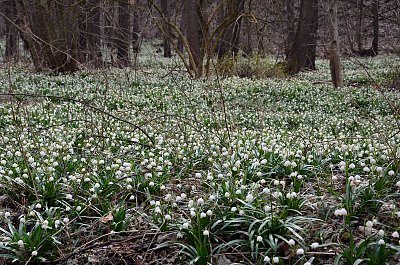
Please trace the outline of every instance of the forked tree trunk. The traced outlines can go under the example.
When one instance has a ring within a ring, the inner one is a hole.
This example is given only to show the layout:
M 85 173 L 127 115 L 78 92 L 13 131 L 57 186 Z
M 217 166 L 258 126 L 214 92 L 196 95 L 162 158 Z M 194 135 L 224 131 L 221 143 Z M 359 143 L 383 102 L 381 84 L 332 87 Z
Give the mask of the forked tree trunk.
M 342 87 L 343 85 L 342 70 L 340 58 L 339 47 L 338 27 L 337 16 L 337 12 L 338 6 L 337 0 L 329 0 L 329 16 L 328 22 L 330 41 L 329 47 L 330 59 L 330 67 L 332 82 L 334 87 Z
M 73 72 L 79 70 L 78 63 L 79 55 L 78 50 L 79 30 L 78 26 L 79 10 L 75 0 L 61 0 L 57 1 L 47 0 L 17 0 L 18 22 L 21 35 L 27 45 L 36 69 L 41 71 L 46 69 L 58 72 Z
M 164 23 L 163 28 L 163 35 L 164 40 L 163 44 L 164 52 L 164 57 L 168 57 L 169 59 L 172 55 L 171 50 L 170 40 L 171 42 L 171 30 L 170 26 L 166 23 Z M 166 21 L 169 21 L 170 20 L 170 16 L 169 5 L 168 0 L 161 0 L 161 8 L 162 14 L 164 17 Z
M 287 58 L 288 66 L 288 70 L 290 74 L 295 74 L 304 69 L 315 70 L 316 48 L 316 40 L 318 28 L 318 0 L 301 0 L 300 7 L 300 13 L 299 20 L 295 37 L 292 47 L 288 54 Z
M 122 0 L 118 2 L 118 25 L 116 37 L 117 61 L 117 65 L 120 67 L 126 67 L 130 65 L 129 55 L 130 37 L 130 21 L 129 4 L 129 0 Z

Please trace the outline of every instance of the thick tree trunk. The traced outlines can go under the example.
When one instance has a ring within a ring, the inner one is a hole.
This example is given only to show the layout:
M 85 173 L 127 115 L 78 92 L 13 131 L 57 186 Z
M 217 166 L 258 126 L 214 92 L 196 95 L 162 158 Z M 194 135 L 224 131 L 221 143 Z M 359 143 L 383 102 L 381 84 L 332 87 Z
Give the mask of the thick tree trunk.
M 231 21 L 224 31 L 222 38 L 220 41 L 218 52 L 218 58 L 220 59 L 224 57 L 225 55 L 229 54 L 234 55 L 238 53 L 239 49 L 240 35 L 242 18 L 241 15 L 244 11 L 244 6 L 245 0 L 227 0 L 223 16 L 223 20 L 227 19 Z
M 4 14 L 7 16 L 4 21 L 5 25 L 6 44 L 5 53 L 5 60 L 8 61 L 17 60 L 16 56 L 17 56 L 18 34 L 16 26 L 14 24 L 16 20 L 16 4 L 15 0 L 5 0 L 4 4 L 3 2 L 4 8 Z
M 200 77 L 203 72 L 203 57 L 201 48 L 203 39 L 203 31 L 201 25 L 202 17 L 201 19 L 202 11 L 202 3 L 196 0 L 186 0 L 184 3 L 183 17 L 184 25 L 185 36 L 190 50 L 188 51 L 189 55 L 190 65 L 191 70 L 193 70 L 195 77 Z
M 288 66 L 288 70 L 290 74 L 295 74 L 304 69 L 308 69 L 315 70 L 316 48 L 316 42 L 318 27 L 318 0 L 301 0 L 300 7 L 300 15 L 295 38 L 291 49 L 287 57 Z
M 337 16 L 337 12 L 338 6 L 337 0 L 330 0 L 329 3 L 329 27 L 330 43 L 329 47 L 330 59 L 330 68 L 333 86 L 336 87 L 342 87 L 343 85 L 342 71 L 340 58 L 339 47 L 338 27 Z
M 78 26 L 79 10 L 77 5 L 74 0 L 51 1 L 49 0 L 17 0 L 18 22 L 21 35 L 27 45 L 36 69 L 41 70 L 47 69 L 59 72 L 72 72 L 79 70 L 78 63 L 79 56 L 78 49 L 79 30 Z
M 117 63 L 119 67 L 126 67 L 130 65 L 129 55 L 130 37 L 130 21 L 129 4 L 129 0 L 121 0 L 118 4 L 118 24 L 116 40 L 117 58 Z
M 164 52 L 164 57 L 168 57 L 169 59 L 172 55 L 171 50 L 170 40 L 171 42 L 171 30 L 170 26 L 166 23 L 164 23 L 163 30 L 163 35 L 164 40 L 163 44 Z M 161 0 L 161 8 L 162 14 L 167 21 L 171 20 L 170 19 L 170 15 L 169 6 L 168 0 Z

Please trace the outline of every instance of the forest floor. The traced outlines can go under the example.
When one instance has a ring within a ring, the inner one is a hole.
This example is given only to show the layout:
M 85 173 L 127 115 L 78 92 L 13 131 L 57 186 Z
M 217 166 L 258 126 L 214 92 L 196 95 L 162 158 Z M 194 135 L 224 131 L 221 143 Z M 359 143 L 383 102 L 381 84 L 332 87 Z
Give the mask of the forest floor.
M 344 59 L 343 64 L 346 87 L 338 89 L 331 88 L 328 61 L 320 60 L 317 64 L 318 70 L 299 74 L 295 77 L 254 79 L 233 77 L 192 80 L 176 68 L 178 63 L 173 59 L 155 59 L 153 55 L 139 57 L 140 70 L 116 69 L 104 71 L 84 71 L 71 75 L 54 75 L 32 72 L 23 68 L 1 69 L 0 77 L 0 265 L 14 260 L 20 263 L 87 264 L 291 264 L 400 264 L 400 91 L 384 87 L 387 78 L 398 63 L 397 59 L 386 56 L 368 59 Z

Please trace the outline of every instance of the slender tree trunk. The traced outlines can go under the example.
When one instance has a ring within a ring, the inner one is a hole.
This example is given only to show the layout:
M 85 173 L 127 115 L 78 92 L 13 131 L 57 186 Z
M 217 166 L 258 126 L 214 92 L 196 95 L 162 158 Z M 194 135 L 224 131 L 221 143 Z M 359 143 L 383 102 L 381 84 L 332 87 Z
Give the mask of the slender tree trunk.
M 164 23 L 163 31 L 164 31 L 163 35 L 164 39 L 163 45 L 164 51 L 164 57 L 168 57 L 169 58 L 172 56 L 170 43 L 171 39 L 171 30 L 170 26 L 166 23 Z M 169 6 L 168 0 L 161 0 L 161 8 L 162 14 L 167 21 L 171 20 L 170 19 L 170 15 Z
M 223 16 L 223 20 L 227 19 L 232 21 L 226 28 L 224 31 L 223 36 L 220 42 L 218 52 L 218 58 L 222 59 L 221 58 L 228 54 L 234 55 L 238 53 L 239 49 L 240 34 L 241 28 L 241 23 L 242 19 L 241 15 L 244 11 L 244 6 L 245 0 L 226 0 L 226 4 Z
M 7 17 L 8 18 L 4 18 L 5 28 L 6 41 L 5 56 L 5 60 L 8 61 L 16 60 L 17 52 L 18 38 L 18 34 L 17 29 L 14 24 L 16 20 L 16 4 L 15 0 L 5 0 L 4 4 L 3 2 L 4 8 L 4 13 Z
M 139 19 L 138 4 L 136 0 L 133 0 L 132 3 L 132 45 L 132 49 L 134 53 L 138 53 L 139 52 L 140 42 L 140 34 Z
M 294 0 L 286 0 L 286 4 L 287 24 L 287 31 L 286 42 L 285 53 L 287 57 L 289 53 L 294 41 L 295 35 L 295 19 L 294 4 Z
M 337 15 L 338 5 L 337 0 L 330 0 L 329 3 L 329 27 L 330 43 L 329 47 L 330 59 L 330 68 L 333 86 L 335 87 L 342 87 L 343 83 L 341 63 L 340 59 L 339 46 L 338 28 Z
M 243 23 L 245 24 L 243 25 L 244 29 L 246 38 L 246 43 L 243 48 L 245 55 L 250 56 L 252 53 L 252 42 L 251 38 L 252 34 L 252 27 L 250 19 L 245 17 Z M 250 13 L 250 10 L 247 11 Z M 249 8 L 250 9 L 250 6 Z
M 372 51 L 372 56 L 374 56 L 378 54 L 379 48 L 379 0 L 373 0 L 372 6 L 373 24 L 373 32 Z
M 295 38 L 291 49 L 287 57 L 288 66 L 288 70 L 290 74 L 295 74 L 304 69 L 308 69 L 315 70 L 316 48 L 316 40 L 318 28 L 318 0 L 301 0 L 300 7 L 300 15 Z
M 117 63 L 119 67 L 125 67 L 130 65 L 129 55 L 130 37 L 130 23 L 129 4 L 129 0 L 121 0 L 118 4 L 118 27 L 116 37 L 117 59 Z
M 363 50 L 362 39 L 362 32 L 363 26 L 362 28 L 363 23 L 364 11 L 364 0 L 358 0 L 357 3 L 357 23 L 356 38 L 358 51 L 362 51 Z
M 100 2 L 97 0 L 88 0 L 87 7 L 88 14 L 87 17 L 87 31 L 86 35 L 87 43 L 88 61 L 92 66 L 96 67 L 100 67 L 102 64 L 101 41 L 100 13 Z

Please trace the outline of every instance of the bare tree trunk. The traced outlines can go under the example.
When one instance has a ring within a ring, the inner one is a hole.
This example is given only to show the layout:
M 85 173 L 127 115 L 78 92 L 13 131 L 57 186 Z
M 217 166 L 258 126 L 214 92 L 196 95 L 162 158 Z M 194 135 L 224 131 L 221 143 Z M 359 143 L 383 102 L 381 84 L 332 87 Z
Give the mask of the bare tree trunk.
M 117 63 L 119 67 L 125 67 L 130 65 L 129 55 L 130 37 L 130 21 L 129 4 L 129 0 L 121 0 L 118 4 L 118 26 L 116 39 L 117 59 Z
M 31 54 L 36 70 L 48 69 L 53 71 L 62 72 L 72 72 L 79 70 L 78 63 L 79 55 L 78 48 L 79 30 L 78 25 L 79 7 L 74 0 L 51 1 L 49 0 L 17 0 L 18 20 L 20 27 L 20 33 L 27 45 Z
M 295 35 L 295 18 L 294 5 L 294 1 L 292 0 L 286 0 L 286 4 L 287 24 L 287 31 L 286 42 L 285 53 L 287 57 L 289 53 L 294 41 Z
M 287 57 L 288 67 L 289 73 L 294 74 L 298 73 L 301 70 L 306 68 L 308 69 L 315 70 L 316 48 L 316 40 L 318 28 L 318 0 L 301 0 L 300 7 L 300 15 L 295 38 L 291 49 Z
M 226 4 L 223 16 L 223 20 L 228 19 L 232 21 L 225 29 L 221 40 L 219 45 L 218 54 L 218 58 L 222 58 L 224 56 L 228 54 L 234 55 L 238 53 L 239 49 L 240 34 L 241 28 L 241 23 L 242 19 L 241 15 L 244 11 L 244 6 L 245 0 L 226 0 Z
M 356 38 L 358 51 L 362 51 L 363 50 L 362 39 L 362 29 L 364 13 L 364 0 L 358 0 L 357 3 L 357 23 Z
M 87 43 L 88 61 L 92 66 L 96 67 L 100 67 L 102 64 L 101 41 L 100 13 L 100 4 L 98 0 L 88 0 L 87 5 L 87 9 L 88 13 L 87 18 L 87 30 L 86 35 Z
M 243 25 L 244 29 L 246 38 L 246 44 L 245 44 L 243 49 L 245 54 L 249 56 L 250 55 L 252 54 L 252 42 L 251 38 L 252 34 L 252 27 L 251 22 L 249 18 L 245 17 L 243 23 L 245 24 Z M 250 13 L 251 11 L 251 1 L 248 5 L 247 10 L 245 10 L 246 13 Z
M 203 63 L 202 56 L 201 45 L 203 38 L 203 31 L 201 27 L 201 14 L 202 4 L 195 0 L 186 0 L 184 3 L 183 13 L 184 17 L 183 17 L 185 33 L 186 38 L 190 49 L 189 53 L 191 70 L 193 70 L 195 74 L 195 77 L 201 77 L 203 70 Z
M 330 59 L 330 68 L 333 86 L 335 87 L 342 87 L 343 83 L 341 63 L 340 59 L 339 46 L 338 28 L 337 15 L 338 5 L 337 0 L 329 0 L 329 27 L 330 43 L 329 47 Z
M 373 0 L 372 6 L 373 24 L 373 32 L 372 51 L 372 56 L 374 56 L 378 54 L 379 46 L 379 0 Z
M 5 24 L 6 44 L 5 53 L 5 60 L 8 61 L 17 60 L 16 56 L 17 56 L 18 34 L 17 29 L 14 24 L 16 20 L 16 4 L 15 0 L 5 0 L 4 4 L 3 2 L 4 8 L 4 14 L 8 17 L 6 17 L 4 22 Z
M 140 34 L 139 19 L 138 4 L 136 0 L 133 0 L 132 3 L 132 45 L 132 49 L 134 53 L 138 53 L 139 52 L 140 42 Z
M 163 28 L 164 34 L 164 40 L 163 44 L 164 52 L 164 57 L 168 57 L 169 58 L 172 56 L 170 43 L 171 39 L 171 30 L 170 26 L 166 23 L 164 23 L 164 30 Z M 170 20 L 170 16 L 169 5 L 168 0 L 161 0 L 161 7 L 162 15 L 164 16 L 165 20 L 169 21 Z

